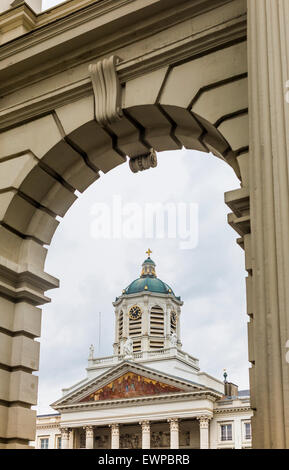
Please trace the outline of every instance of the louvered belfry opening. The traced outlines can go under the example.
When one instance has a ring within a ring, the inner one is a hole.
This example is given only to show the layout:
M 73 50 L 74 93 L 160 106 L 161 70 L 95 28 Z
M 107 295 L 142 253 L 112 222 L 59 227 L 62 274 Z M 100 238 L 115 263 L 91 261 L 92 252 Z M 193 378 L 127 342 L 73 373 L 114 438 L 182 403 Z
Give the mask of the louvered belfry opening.
M 160 349 L 164 347 L 164 312 L 162 308 L 158 306 L 154 306 L 151 310 L 150 315 L 150 349 Z
M 133 352 L 137 352 L 141 351 L 141 335 L 142 321 L 142 317 L 138 319 L 135 319 L 129 318 L 129 335 L 133 340 Z

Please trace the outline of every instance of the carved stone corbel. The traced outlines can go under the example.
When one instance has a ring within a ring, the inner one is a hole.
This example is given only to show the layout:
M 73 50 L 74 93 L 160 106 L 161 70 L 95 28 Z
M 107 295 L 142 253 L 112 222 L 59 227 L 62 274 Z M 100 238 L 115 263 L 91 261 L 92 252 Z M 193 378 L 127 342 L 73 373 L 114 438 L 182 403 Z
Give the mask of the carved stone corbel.
M 129 163 L 130 168 L 133 173 L 137 173 L 137 172 L 146 170 L 150 168 L 153 168 L 157 166 L 157 157 L 156 153 L 154 149 L 150 149 L 150 152 L 147 154 L 131 157 Z
M 99 61 L 98 63 L 89 65 L 89 72 L 91 77 L 95 100 L 95 120 L 102 126 L 112 123 L 122 117 L 121 98 L 122 92 L 120 82 L 116 70 L 116 66 L 120 60 L 118 56 L 112 56 Z

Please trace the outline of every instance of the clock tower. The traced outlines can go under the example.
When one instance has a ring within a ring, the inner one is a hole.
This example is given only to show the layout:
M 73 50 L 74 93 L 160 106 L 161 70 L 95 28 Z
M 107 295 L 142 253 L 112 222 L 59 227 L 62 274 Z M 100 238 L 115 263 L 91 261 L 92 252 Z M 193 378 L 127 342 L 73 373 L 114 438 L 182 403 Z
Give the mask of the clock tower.
M 115 309 L 115 333 L 114 354 L 119 355 L 124 354 L 124 345 L 129 337 L 133 341 L 133 353 L 141 352 L 143 353 L 155 350 L 165 349 L 171 347 L 172 336 L 174 338 L 177 347 L 181 347 L 180 334 L 180 319 L 181 307 L 183 303 L 180 298 L 175 295 L 171 287 L 156 276 L 156 265 L 150 256 L 152 252 L 148 249 L 147 256 L 142 265 L 140 277 L 135 280 L 127 287 L 123 290 L 121 296 L 117 297 L 113 305 Z

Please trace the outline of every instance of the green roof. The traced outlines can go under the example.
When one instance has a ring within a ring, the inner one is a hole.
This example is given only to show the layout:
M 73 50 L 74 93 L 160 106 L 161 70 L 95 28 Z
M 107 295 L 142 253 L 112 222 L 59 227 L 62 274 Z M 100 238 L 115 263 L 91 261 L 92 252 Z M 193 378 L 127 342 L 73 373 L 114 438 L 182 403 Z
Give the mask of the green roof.
M 144 264 L 151 264 L 155 266 L 156 266 L 156 265 L 153 260 L 149 257 L 144 261 L 143 265 Z
M 142 277 L 135 280 L 125 289 L 125 294 L 132 294 L 141 292 L 146 291 L 158 293 L 169 294 L 175 295 L 174 294 L 173 290 L 165 283 L 159 279 L 155 277 L 145 276 L 147 277 Z
M 142 267 L 142 272 L 140 277 L 129 284 L 129 286 L 121 292 L 125 295 L 134 294 L 144 292 L 149 292 L 165 294 L 173 295 L 177 300 L 180 300 L 180 297 L 176 297 L 171 287 L 156 276 L 155 269 L 155 264 L 153 260 L 149 257 L 143 262 Z

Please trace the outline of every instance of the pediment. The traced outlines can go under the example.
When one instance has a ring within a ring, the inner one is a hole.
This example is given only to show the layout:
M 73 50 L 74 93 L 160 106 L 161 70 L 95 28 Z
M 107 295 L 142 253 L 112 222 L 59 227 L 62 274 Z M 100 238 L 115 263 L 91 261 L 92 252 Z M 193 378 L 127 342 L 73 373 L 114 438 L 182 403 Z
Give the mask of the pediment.
M 182 388 L 163 383 L 158 380 L 140 375 L 133 372 L 127 372 L 103 387 L 96 390 L 81 400 L 81 402 L 85 402 L 120 399 L 150 396 L 181 392 L 184 390 Z
M 204 386 L 181 379 L 179 377 L 169 376 L 162 372 L 148 368 L 148 367 L 126 361 L 112 368 L 101 375 L 90 380 L 84 383 L 51 405 L 55 409 L 75 405 L 83 406 L 86 404 L 90 406 L 99 403 L 111 402 L 121 400 L 137 399 L 160 396 L 164 396 L 169 394 L 173 394 L 204 390 Z

